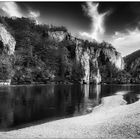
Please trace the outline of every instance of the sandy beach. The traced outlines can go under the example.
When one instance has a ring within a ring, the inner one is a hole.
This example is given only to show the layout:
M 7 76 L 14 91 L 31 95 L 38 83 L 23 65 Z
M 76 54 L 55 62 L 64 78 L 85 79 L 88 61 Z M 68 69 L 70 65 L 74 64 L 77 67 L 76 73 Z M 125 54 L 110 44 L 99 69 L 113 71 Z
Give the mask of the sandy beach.
M 121 95 L 113 95 L 115 96 L 106 97 L 102 99 L 102 104 L 93 109 L 92 113 L 82 116 L 58 120 L 50 122 L 32 126 L 23 128 L 21 129 L 8 131 L 6 132 L 0 132 L 0 138 L 140 138 L 140 101 L 138 101 L 132 104 L 127 105 L 125 100 L 123 100 L 123 96 Z

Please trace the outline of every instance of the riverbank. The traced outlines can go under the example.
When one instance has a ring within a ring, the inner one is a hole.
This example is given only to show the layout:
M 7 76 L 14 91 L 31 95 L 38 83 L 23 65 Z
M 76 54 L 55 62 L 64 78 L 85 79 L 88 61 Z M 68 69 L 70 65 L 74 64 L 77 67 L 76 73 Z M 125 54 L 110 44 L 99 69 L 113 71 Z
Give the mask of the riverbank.
M 0 138 L 140 138 L 140 101 L 138 101 L 132 104 L 127 105 L 125 100 L 123 100 L 123 96 L 121 95 L 113 95 L 115 96 L 106 97 L 102 99 L 102 104 L 99 106 L 93 109 L 93 112 L 87 115 L 65 119 L 58 120 L 38 125 L 10 131 L 6 132 L 0 132 Z

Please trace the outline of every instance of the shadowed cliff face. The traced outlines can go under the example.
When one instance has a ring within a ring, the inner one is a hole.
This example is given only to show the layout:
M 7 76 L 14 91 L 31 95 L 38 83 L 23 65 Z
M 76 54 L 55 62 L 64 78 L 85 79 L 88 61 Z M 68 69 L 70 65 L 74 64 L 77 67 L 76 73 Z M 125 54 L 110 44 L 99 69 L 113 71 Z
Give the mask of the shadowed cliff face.
M 14 54 L 16 42 L 12 35 L 8 32 L 4 26 L 5 25 L 0 24 L 0 40 L 3 44 L 1 45 L 3 45 L 3 49 L 7 52 L 8 55 L 10 55 Z

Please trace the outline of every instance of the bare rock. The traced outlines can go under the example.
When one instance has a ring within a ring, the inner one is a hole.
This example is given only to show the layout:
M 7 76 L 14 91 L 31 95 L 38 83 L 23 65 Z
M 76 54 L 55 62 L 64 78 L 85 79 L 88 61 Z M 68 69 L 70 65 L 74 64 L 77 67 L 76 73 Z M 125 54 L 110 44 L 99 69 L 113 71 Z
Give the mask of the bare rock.
M 6 27 L 3 26 L 5 25 L 0 24 L 0 40 L 3 44 L 4 48 L 7 52 L 8 55 L 10 55 L 14 54 L 16 42 L 12 35 L 7 31 Z

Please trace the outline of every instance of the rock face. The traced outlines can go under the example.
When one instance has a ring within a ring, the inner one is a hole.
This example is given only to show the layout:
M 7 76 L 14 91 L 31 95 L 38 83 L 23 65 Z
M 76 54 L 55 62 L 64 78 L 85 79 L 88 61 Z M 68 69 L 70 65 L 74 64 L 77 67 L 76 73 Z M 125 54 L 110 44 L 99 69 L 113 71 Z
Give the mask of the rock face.
M 115 64 L 118 69 L 123 70 L 124 68 L 124 62 L 123 58 L 122 58 L 120 53 L 118 53 L 118 55 L 116 57 L 116 61 L 114 61 Z
M 4 26 L 5 25 L 0 24 L 0 46 L 1 54 L 4 52 L 9 55 L 13 55 L 14 54 L 16 42 L 12 35 L 10 34 Z M 11 79 L 9 78 L 5 80 L 0 80 L 0 86 L 6 85 L 10 85 L 11 83 Z M 6 63 L 9 67 L 9 64 L 7 64 L 7 60 Z M 6 57 L 4 58 L 6 61 Z M 6 68 L 8 69 L 7 66 Z M 9 74 L 10 76 L 10 73 Z
M 97 57 L 104 57 L 104 59 L 109 61 L 116 66 L 116 68 L 120 69 L 118 70 L 123 70 L 124 68 L 124 61 L 120 53 L 115 50 L 114 48 L 107 47 L 105 48 L 101 48 L 98 50 L 98 54 L 99 56 Z
M 93 56 L 96 54 L 91 54 L 95 52 L 90 51 L 90 49 L 88 48 L 84 49 L 83 47 L 78 44 L 77 46 L 76 44 L 76 61 L 79 63 L 81 63 L 81 65 L 84 70 L 84 75 L 82 79 L 81 80 L 82 82 L 87 84 L 91 83 L 95 83 L 97 84 L 101 82 L 101 77 L 99 72 L 97 59 Z
M 77 42 L 76 40 L 76 62 L 80 64 L 81 64 L 82 67 L 84 71 L 84 75 L 82 79 L 80 80 L 84 83 L 89 83 L 90 71 L 90 61 L 89 63 L 90 57 L 90 50 L 87 48 L 85 51 L 84 48 L 82 46 L 82 42 L 78 40 Z
M 2 49 L 6 50 L 7 54 L 10 55 L 14 54 L 16 42 L 12 35 L 10 34 L 2 24 L 0 24 L 0 40 L 3 44 L 4 48 Z
M 112 65 L 113 63 L 117 69 L 122 70 L 124 69 L 124 62 L 122 56 L 121 58 L 121 54 L 116 51 L 117 50 L 112 47 L 108 47 L 110 46 L 96 48 L 96 50 L 94 46 L 85 46 L 84 41 L 80 39 L 76 38 L 72 36 L 67 32 L 61 31 L 49 31 L 48 34 L 49 39 L 53 40 L 55 42 L 60 42 L 64 40 L 66 40 L 65 43 L 69 42 L 69 41 L 73 42 L 74 45 L 75 43 L 75 58 L 76 66 L 81 66 L 81 69 L 83 69 L 83 77 L 81 78 L 81 82 L 84 83 L 88 83 L 86 84 L 92 83 L 99 84 L 101 81 L 101 76 L 99 67 L 100 63 L 105 63 L 105 66 L 109 61 Z
M 76 60 L 79 64 L 80 63 L 84 70 L 84 75 L 82 79 L 80 80 L 84 83 L 92 83 L 99 84 L 101 81 L 101 77 L 99 67 L 99 63 L 104 61 L 105 64 L 107 64 L 107 62 L 111 62 L 110 63 L 115 65 L 118 70 L 123 70 L 124 68 L 124 63 L 123 58 L 122 58 L 120 53 L 119 53 L 113 48 L 99 48 L 96 50 L 94 50 L 94 48 L 89 46 L 89 48 L 84 48 L 86 47 L 82 46 L 82 42 L 78 41 L 77 40 L 76 47 Z M 98 60 L 101 59 L 101 61 Z

